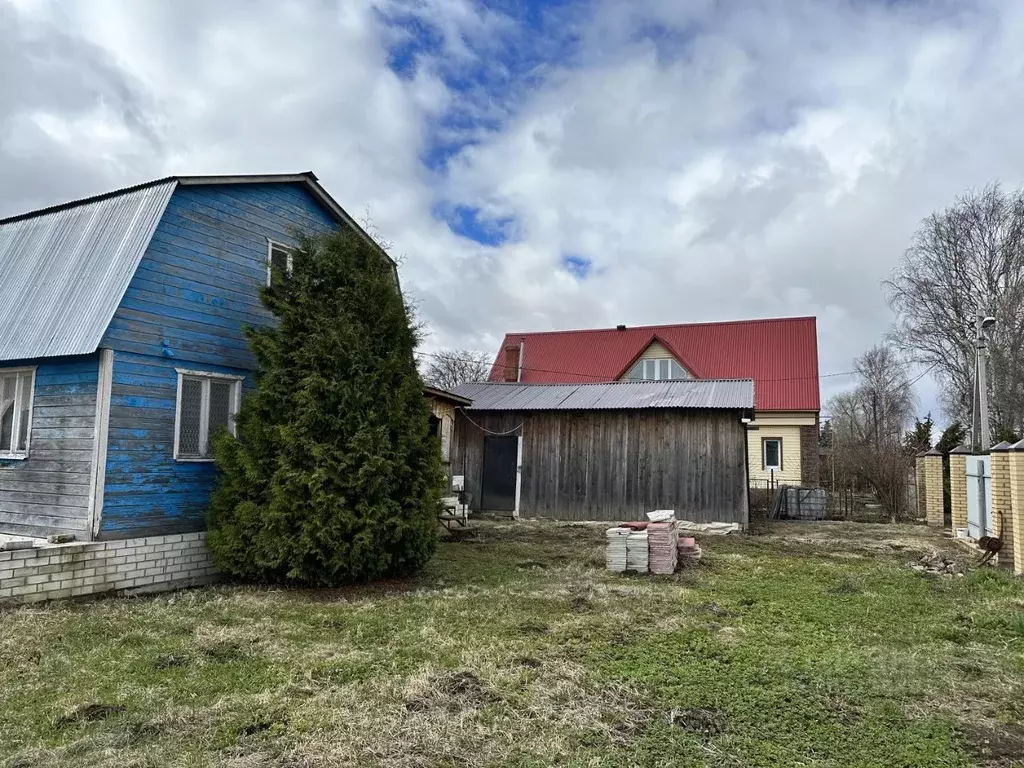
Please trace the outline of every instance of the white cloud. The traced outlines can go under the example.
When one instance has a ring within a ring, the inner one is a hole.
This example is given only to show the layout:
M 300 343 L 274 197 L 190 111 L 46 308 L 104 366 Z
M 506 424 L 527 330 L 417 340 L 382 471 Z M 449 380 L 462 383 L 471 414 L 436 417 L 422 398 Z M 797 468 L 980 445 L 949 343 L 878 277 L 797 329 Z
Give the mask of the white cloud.
M 569 56 L 542 32 L 465 0 L 380 0 L 376 3 L 198 1 L 133 3 L 94 0 L 0 5 L 0 212 L 12 212 L 167 173 L 315 170 L 332 193 L 357 217 L 369 206 L 376 224 L 408 258 L 402 276 L 434 334 L 429 344 L 494 348 L 504 331 L 816 313 L 822 372 L 846 371 L 855 355 L 879 339 L 891 320 L 879 287 L 922 217 L 968 187 L 998 178 L 1011 187 L 1024 181 L 1024 146 L 1018 138 L 1024 92 L 1024 9 L 1014 2 L 928 3 L 819 2 L 607 2 L 561 11 L 554 29 L 579 41 Z M 457 236 L 431 213 L 441 203 L 479 209 L 482 216 L 513 219 L 514 240 L 493 248 Z M 389 69 L 388 47 L 414 41 L 400 17 L 434 29 L 440 46 L 415 51 L 415 78 L 402 78 Z M 476 139 L 438 172 L 421 161 L 438 137 Z M 565 253 L 592 259 L 590 277 L 579 279 L 560 266 Z M 824 379 L 825 396 L 844 380 Z M 535 56 L 518 72 L 515 57 Z

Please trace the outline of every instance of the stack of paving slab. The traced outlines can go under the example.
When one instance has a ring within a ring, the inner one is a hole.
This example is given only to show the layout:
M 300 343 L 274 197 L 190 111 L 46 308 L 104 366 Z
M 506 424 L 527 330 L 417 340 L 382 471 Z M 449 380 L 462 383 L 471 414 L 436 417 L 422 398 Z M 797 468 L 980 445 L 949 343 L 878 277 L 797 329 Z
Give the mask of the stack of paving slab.
M 649 565 L 651 573 L 664 575 L 674 573 L 677 565 L 678 551 L 678 531 L 675 521 L 669 522 L 652 522 L 647 527 L 649 551 Z
M 702 555 L 702 550 L 693 537 L 680 537 L 678 540 L 678 558 L 684 565 L 695 562 L 700 559 Z
M 631 530 L 626 538 L 626 570 L 634 571 L 638 573 L 647 573 L 649 569 L 649 545 L 648 534 L 646 530 Z
M 616 527 L 606 530 L 606 566 L 608 570 L 616 572 L 624 572 L 627 567 L 627 540 L 631 532 L 628 528 Z

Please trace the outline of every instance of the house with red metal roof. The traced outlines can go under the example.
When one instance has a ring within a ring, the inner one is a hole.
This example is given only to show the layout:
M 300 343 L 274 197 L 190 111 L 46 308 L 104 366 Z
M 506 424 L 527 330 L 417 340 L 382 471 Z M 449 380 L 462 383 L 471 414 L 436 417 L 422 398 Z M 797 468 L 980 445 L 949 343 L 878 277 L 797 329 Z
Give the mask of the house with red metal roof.
M 814 316 L 721 322 L 633 327 L 506 334 L 496 356 L 490 380 L 528 384 L 578 383 L 691 379 L 754 379 L 756 417 L 747 429 L 749 475 L 752 486 L 774 482 L 808 486 L 819 484 L 818 435 L 820 404 L 816 325 Z

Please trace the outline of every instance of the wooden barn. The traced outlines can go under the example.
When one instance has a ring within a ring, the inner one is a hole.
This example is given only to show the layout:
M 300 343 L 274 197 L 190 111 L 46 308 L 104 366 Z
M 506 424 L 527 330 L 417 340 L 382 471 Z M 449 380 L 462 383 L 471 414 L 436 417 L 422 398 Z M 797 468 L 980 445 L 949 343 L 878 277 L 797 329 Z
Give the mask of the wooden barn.
M 748 523 L 747 425 L 754 417 L 754 383 L 749 380 L 690 380 L 582 384 L 471 383 L 456 388 L 455 393 L 473 402 L 457 411 L 451 451 L 452 473 L 463 476 L 471 509 L 520 517 L 616 521 L 640 518 L 653 509 L 674 509 L 681 520 Z

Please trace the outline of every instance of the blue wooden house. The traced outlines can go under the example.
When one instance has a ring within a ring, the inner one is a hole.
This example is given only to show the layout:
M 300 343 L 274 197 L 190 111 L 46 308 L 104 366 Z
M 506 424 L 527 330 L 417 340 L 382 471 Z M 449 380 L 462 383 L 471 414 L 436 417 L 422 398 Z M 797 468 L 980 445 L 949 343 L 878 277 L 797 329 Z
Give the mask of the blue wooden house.
M 295 231 L 318 233 L 344 225 L 374 243 L 309 173 L 290 175 L 172 177 L 0 220 L 0 533 L 28 535 L 73 534 L 79 541 L 201 531 L 214 473 L 208 436 L 221 426 L 230 428 L 255 364 L 244 329 L 271 321 L 257 294 L 274 270 L 290 269 Z

